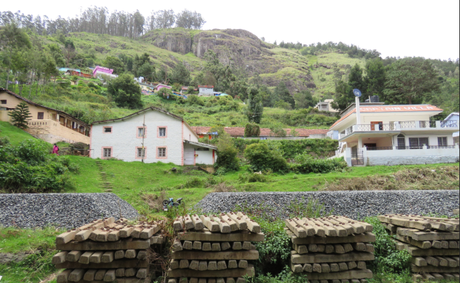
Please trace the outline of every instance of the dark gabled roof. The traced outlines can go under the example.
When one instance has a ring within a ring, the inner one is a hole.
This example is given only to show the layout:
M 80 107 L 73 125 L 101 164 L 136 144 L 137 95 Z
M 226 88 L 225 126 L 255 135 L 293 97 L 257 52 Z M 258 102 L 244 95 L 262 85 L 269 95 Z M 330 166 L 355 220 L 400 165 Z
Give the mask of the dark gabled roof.
M 15 97 L 28 103 L 29 104 L 39 107 L 55 111 L 61 114 L 71 117 L 71 118 L 76 120 L 80 123 L 86 126 L 90 126 L 78 119 L 63 111 L 48 107 L 38 104 L 27 99 L 15 93 L 4 88 L 0 88 L 0 92 L 5 92 Z
M 104 120 L 100 121 L 96 121 L 92 123 L 92 125 L 97 124 L 101 124 L 111 122 L 123 121 L 135 116 L 136 116 L 151 110 L 155 111 L 160 112 L 167 115 L 184 122 L 185 124 L 185 122 L 182 117 L 178 116 L 167 111 L 163 109 L 152 106 L 150 107 L 149 107 L 133 113 L 127 116 L 119 118 Z

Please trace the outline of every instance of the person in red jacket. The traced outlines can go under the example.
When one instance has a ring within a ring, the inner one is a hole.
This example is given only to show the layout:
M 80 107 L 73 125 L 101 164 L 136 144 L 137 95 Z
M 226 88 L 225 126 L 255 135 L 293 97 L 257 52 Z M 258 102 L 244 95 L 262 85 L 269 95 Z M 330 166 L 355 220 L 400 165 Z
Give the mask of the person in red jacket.
M 54 154 L 58 154 L 59 148 L 56 143 L 55 143 L 53 147 L 52 153 Z

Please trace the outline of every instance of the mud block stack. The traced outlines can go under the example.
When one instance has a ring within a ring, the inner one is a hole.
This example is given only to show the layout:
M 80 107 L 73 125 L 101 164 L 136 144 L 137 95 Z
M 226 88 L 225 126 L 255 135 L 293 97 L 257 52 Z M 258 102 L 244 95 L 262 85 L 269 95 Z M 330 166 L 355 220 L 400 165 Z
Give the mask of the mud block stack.
M 373 276 L 372 271 L 366 267 L 366 261 L 374 261 L 374 246 L 370 243 L 375 242 L 375 236 L 372 232 L 373 228 L 370 224 L 363 222 L 353 220 L 342 216 L 332 216 L 321 218 L 294 218 L 285 220 L 286 226 L 285 231 L 291 237 L 293 250 L 291 252 L 291 268 L 294 273 L 302 273 L 306 274 L 309 282 L 328 282 L 332 283 L 349 282 L 365 282 Z
M 260 226 L 246 215 L 240 212 L 236 213 L 230 213 L 215 215 L 188 215 L 174 220 L 174 227 L 176 238 L 172 247 L 173 251 L 171 256 L 172 260 L 168 272 L 168 283 L 239 283 L 246 282 L 242 277 L 246 275 L 254 276 L 254 267 L 248 261 L 259 259 L 259 254 L 252 242 L 264 241 L 264 235 L 261 231 Z
M 412 260 L 411 269 L 414 281 L 431 280 L 429 281 L 446 279 L 452 281 L 459 281 L 459 218 L 440 218 L 415 215 L 389 214 L 390 215 L 377 216 L 382 223 L 395 237 L 396 248 L 399 250 L 407 250 L 412 256 Z
M 117 221 L 113 218 L 100 219 L 73 230 L 64 233 L 56 237 L 56 249 L 60 251 L 53 257 L 52 262 L 59 269 L 66 269 L 57 276 L 57 283 L 78 282 L 89 282 L 93 281 L 127 283 L 143 283 L 149 272 L 149 254 L 155 246 L 163 243 L 163 237 L 158 233 L 163 222 L 139 222 L 135 225 L 130 225 L 127 220 L 122 218 Z

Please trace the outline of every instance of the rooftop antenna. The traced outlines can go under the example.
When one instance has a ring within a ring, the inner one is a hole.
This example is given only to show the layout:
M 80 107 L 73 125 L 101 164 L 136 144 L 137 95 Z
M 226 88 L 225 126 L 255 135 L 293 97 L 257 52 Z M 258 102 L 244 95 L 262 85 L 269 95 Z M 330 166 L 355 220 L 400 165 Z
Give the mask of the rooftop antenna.
M 359 99 L 361 96 L 362 95 L 360 90 L 358 89 L 353 89 L 353 94 L 355 95 L 355 99 L 356 115 L 356 124 L 359 125 L 360 123 L 360 108 Z

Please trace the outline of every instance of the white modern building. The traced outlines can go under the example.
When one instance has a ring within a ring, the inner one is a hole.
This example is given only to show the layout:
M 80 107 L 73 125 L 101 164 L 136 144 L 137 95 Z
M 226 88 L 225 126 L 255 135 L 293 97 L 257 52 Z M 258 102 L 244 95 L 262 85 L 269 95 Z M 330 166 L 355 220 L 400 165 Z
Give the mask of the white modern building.
M 459 162 L 459 148 L 451 135 L 459 130 L 458 120 L 447 123 L 440 121 L 431 121 L 430 118 L 443 110 L 431 105 L 361 105 L 359 109 L 359 116 L 357 116 L 356 108 L 353 103 L 341 114 L 341 118 L 331 126 L 329 130 L 338 132 L 339 147 L 334 157 L 344 157 L 349 166 L 358 165 L 390 165 L 413 164 L 440 163 Z
M 154 107 L 149 107 L 122 118 L 93 122 L 91 129 L 90 157 L 105 159 L 114 158 L 126 161 L 141 161 L 147 163 L 151 163 L 160 161 L 166 163 L 173 163 L 177 165 L 194 165 L 198 164 L 213 165 L 217 158 L 217 147 L 210 145 L 198 142 L 198 137 L 188 124 L 180 117 L 161 109 Z
M 331 104 L 335 101 L 332 99 L 326 99 L 323 101 L 321 101 L 316 104 L 314 108 L 318 109 L 318 111 L 331 112 L 338 112 L 338 110 L 334 109 Z
M 458 126 L 459 120 L 459 112 L 454 112 L 450 114 L 443 120 L 443 121 L 441 125 L 444 126 L 448 126 L 452 124 L 457 124 Z M 459 131 L 455 132 L 453 134 L 454 143 L 459 143 Z
M 214 96 L 214 89 L 212 85 L 198 85 L 199 93 L 198 95 L 203 96 Z

